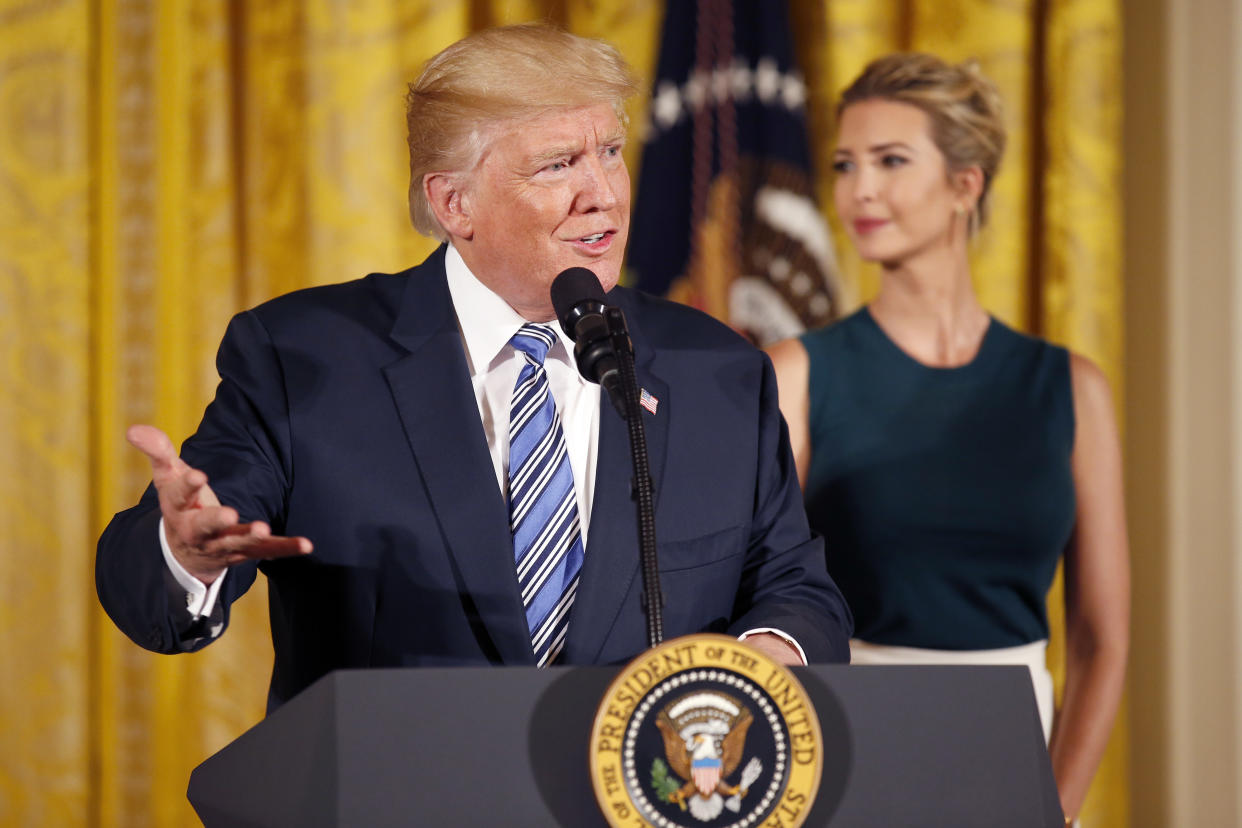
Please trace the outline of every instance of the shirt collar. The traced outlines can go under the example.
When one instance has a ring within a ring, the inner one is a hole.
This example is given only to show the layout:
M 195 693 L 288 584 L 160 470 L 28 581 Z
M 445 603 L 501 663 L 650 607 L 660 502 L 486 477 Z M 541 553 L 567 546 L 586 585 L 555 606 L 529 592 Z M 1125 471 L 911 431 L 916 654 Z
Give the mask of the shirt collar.
M 488 372 L 499 359 L 508 357 L 505 347 L 520 327 L 528 321 L 519 314 L 502 298 L 481 282 L 470 270 L 455 247 L 449 243 L 445 258 L 445 268 L 449 290 L 463 339 L 472 377 Z M 557 335 L 557 341 L 549 351 L 547 358 L 566 363 L 577 372 L 572 356 L 573 344 L 556 321 L 548 323 Z

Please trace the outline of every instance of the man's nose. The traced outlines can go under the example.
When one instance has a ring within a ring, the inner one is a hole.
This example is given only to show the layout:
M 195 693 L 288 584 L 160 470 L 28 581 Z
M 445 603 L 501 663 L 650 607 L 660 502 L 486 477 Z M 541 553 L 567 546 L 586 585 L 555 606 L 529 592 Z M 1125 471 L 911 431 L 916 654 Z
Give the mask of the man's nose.
M 596 210 L 605 211 L 615 208 L 618 204 L 619 200 L 611 179 L 599 158 L 593 156 L 582 160 L 577 166 L 580 176 L 576 206 L 579 212 L 588 212 Z

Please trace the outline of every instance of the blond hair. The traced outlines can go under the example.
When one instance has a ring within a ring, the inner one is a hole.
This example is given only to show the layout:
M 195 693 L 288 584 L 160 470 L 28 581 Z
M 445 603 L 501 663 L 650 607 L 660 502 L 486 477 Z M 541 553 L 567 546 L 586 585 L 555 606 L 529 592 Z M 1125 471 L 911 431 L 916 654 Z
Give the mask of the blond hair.
M 614 46 L 598 40 L 580 37 L 544 24 L 524 24 L 481 30 L 449 46 L 428 61 L 418 79 L 410 84 L 406 100 L 407 139 L 410 159 L 409 212 L 416 231 L 442 239 L 446 238 L 423 192 L 423 176 L 438 171 L 467 172 L 477 164 L 496 127 L 506 122 L 531 118 L 548 111 L 600 104 L 611 104 L 623 126 L 627 124 L 623 103 L 639 90 L 636 77 Z
M 873 60 L 841 95 L 836 110 L 838 120 L 849 105 L 871 99 L 881 99 L 915 106 L 927 114 L 931 123 L 931 138 L 945 158 L 949 169 L 955 171 L 978 165 L 983 175 L 983 186 L 972 219 L 972 232 L 982 226 L 987 216 L 991 183 L 999 168 L 1006 142 L 1001 100 L 995 85 L 983 74 L 974 59 L 954 66 L 935 56 L 918 53 L 895 53 Z

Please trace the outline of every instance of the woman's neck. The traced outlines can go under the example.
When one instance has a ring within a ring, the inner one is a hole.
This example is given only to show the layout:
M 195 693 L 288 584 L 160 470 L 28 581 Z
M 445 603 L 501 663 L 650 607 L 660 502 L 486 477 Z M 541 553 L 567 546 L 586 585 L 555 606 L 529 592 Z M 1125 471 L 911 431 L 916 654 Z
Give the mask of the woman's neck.
M 990 320 L 975 294 L 965 253 L 956 254 L 946 251 L 943 255 L 923 257 L 919 260 L 884 268 L 880 292 L 868 306 L 873 318 L 895 343 L 919 362 L 936 367 L 955 367 L 971 362 L 978 351 Z

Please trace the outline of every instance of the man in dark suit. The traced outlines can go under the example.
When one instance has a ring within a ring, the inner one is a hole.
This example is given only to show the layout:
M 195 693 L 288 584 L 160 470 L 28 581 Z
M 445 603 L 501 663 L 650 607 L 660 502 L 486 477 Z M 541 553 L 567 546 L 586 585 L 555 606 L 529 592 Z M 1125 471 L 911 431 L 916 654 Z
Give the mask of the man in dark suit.
M 333 669 L 365 666 L 619 663 L 646 647 L 625 422 L 573 366 L 572 345 L 556 325 L 548 291 L 552 278 L 571 265 L 590 268 L 628 321 L 643 391 L 667 637 L 705 630 L 739 635 L 785 663 L 847 660 L 851 615 L 824 568 L 822 545 L 808 530 L 769 362 L 724 326 L 695 311 L 617 287 L 629 222 L 629 177 L 620 153 L 625 137 L 623 102 L 637 86 L 613 47 L 537 25 L 481 31 L 431 59 L 407 98 L 414 226 L 446 243 L 422 264 L 404 273 L 295 292 L 235 316 L 220 347 L 217 395 L 179 458 L 167 437 L 151 426 L 133 426 L 127 437 L 152 460 L 153 482 L 137 507 L 118 514 L 100 539 L 96 566 L 99 597 L 113 620 L 139 645 L 164 653 L 204 647 L 227 626 L 229 606 L 263 569 L 269 582 L 275 660 L 269 710 Z

